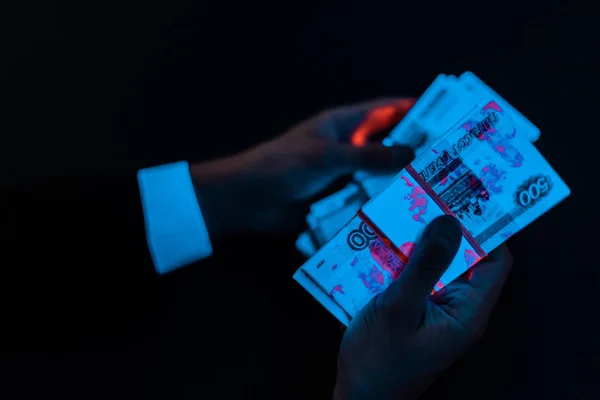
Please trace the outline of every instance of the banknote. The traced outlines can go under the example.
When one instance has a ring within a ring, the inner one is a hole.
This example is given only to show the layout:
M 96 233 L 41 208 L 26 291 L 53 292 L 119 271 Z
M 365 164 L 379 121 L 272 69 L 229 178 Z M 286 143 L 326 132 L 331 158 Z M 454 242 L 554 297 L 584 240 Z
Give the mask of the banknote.
M 455 77 L 440 75 L 421 96 L 407 115 L 390 133 L 384 141 L 385 145 L 409 145 L 414 148 L 417 157 L 437 141 L 447 128 L 475 109 L 480 100 L 471 92 L 461 85 Z M 415 148 L 414 143 L 418 140 L 419 142 Z
M 473 110 L 479 100 L 488 97 L 497 97 L 497 102 L 529 141 L 535 141 L 539 136 L 540 130 L 494 92 L 471 72 L 465 72 L 459 77 L 440 74 L 420 97 L 406 117 L 395 127 L 384 141 L 388 145 L 407 145 L 414 148 L 418 156 L 427 151 L 432 145 L 438 141 L 441 134 L 457 120 Z M 353 177 L 356 184 L 371 198 L 378 194 L 390 184 L 395 174 L 375 174 L 364 171 L 357 171 Z M 319 202 L 321 208 L 337 209 L 339 215 L 345 214 L 338 198 L 333 195 Z M 337 231 L 342 225 L 332 227 L 333 219 L 329 219 L 326 228 L 321 228 L 316 218 L 309 216 L 313 231 L 318 232 L 323 230 L 332 231 Z M 315 238 L 318 245 L 323 245 L 331 236 L 315 233 Z
M 308 275 L 342 307 L 350 316 L 354 316 L 375 295 L 386 288 L 391 282 L 399 276 L 412 252 L 422 231 L 421 222 L 414 219 L 412 211 L 393 214 L 395 222 L 404 227 L 404 241 L 398 244 L 387 242 L 387 237 L 376 234 L 371 225 L 357 215 L 329 242 L 300 268 Z M 459 252 L 462 258 L 457 257 L 447 271 L 448 276 L 459 275 L 480 259 L 478 253 L 464 237 Z M 422 191 L 413 189 L 418 185 L 408 180 L 409 186 L 394 187 L 394 196 L 408 197 L 411 202 L 426 196 Z M 444 214 L 443 210 L 434 204 L 427 204 L 427 218 Z M 444 275 L 434 290 L 439 290 L 451 280 Z
M 512 120 L 495 101 L 490 101 L 450 129 L 446 135 L 424 155 L 411 163 L 410 168 L 415 171 L 410 177 L 428 190 L 440 199 L 447 208 L 446 212 L 455 215 L 465 228 L 482 247 L 485 252 L 491 251 L 507 238 L 528 224 L 569 195 L 570 190 L 535 147 L 527 140 L 530 135 L 520 131 Z M 365 205 L 363 212 L 394 241 L 393 237 L 398 230 L 389 213 L 382 214 L 381 210 L 391 208 L 385 206 L 385 202 L 398 203 L 391 195 L 393 185 L 409 185 L 404 181 L 408 176 L 405 169 L 382 194 Z M 427 224 L 426 208 L 417 207 L 422 223 Z
M 309 229 L 301 234 L 296 241 L 296 248 L 307 257 L 312 256 L 317 250 L 334 236 L 356 213 L 368 200 L 388 186 L 395 174 L 387 175 L 369 175 L 363 180 L 357 172 L 354 178 L 354 182 L 349 183 L 345 188 L 313 204 L 306 220 Z
M 533 142 L 539 138 L 540 130 L 471 72 L 467 71 L 458 78 L 456 76 L 440 74 L 419 98 L 413 107 L 383 141 L 387 145 L 408 145 L 413 147 L 420 140 L 419 144 L 415 149 L 418 156 L 439 139 L 441 134 L 451 125 L 466 115 L 477 105 L 494 98 L 503 108 L 516 125 L 522 129 L 529 140 Z
M 377 174 L 369 173 L 365 171 L 357 171 L 353 176 L 354 181 L 358 184 L 367 195 L 369 199 L 377 195 L 387 187 L 396 175 L 396 173 L 386 174 Z
M 341 323 L 346 326 L 351 322 L 351 318 L 347 312 L 342 308 L 335 301 L 329 293 L 324 291 L 317 283 L 301 269 L 297 269 L 292 278 L 310 294 Z
M 337 235 L 315 254 L 301 269 L 310 278 L 350 316 L 354 316 L 373 296 L 386 287 L 399 275 L 405 265 L 395 253 L 391 251 L 359 217 L 355 216 L 339 231 Z
M 361 188 L 356 184 L 351 182 L 342 189 L 314 203 L 310 207 L 310 213 L 314 215 L 318 219 L 319 219 L 336 212 L 341 208 L 348 206 L 348 204 L 354 202 L 354 199 L 364 197 L 364 193 L 361 192 Z
M 458 78 L 449 75 L 448 79 L 458 79 L 458 82 L 470 92 L 472 92 L 478 99 L 485 99 L 494 98 L 503 109 L 508 112 L 511 118 L 515 123 L 517 127 L 524 128 L 531 134 L 528 137 L 529 141 L 534 142 L 540 137 L 540 130 L 530 121 L 482 81 L 476 75 L 469 71 L 468 71 L 459 76 Z
M 530 142 L 531 133 L 516 125 L 497 102 L 489 101 L 453 126 L 441 139 L 396 176 L 388 187 L 368 202 L 350 222 L 329 242 L 300 268 L 308 276 L 341 308 L 352 318 L 374 296 L 390 284 L 401 272 L 426 224 L 438 215 L 447 214 L 456 216 L 462 224 L 464 233 L 460 248 L 450 267 L 432 290 L 439 290 L 464 272 L 492 250 L 569 195 L 569 188 Z
M 344 225 L 347 221 L 353 217 L 360 208 L 371 198 L 364 192 L 360 186 L 354 183 L 349 183 L 345 188 L 325 198 L 311 206 L 311 210 L 307 218 L 307 223 L 309 227 L 311 235 L 315 243 L 322 245 L 332 238 Z
M 480 102 L 495 98 L 505 112 L 529 140 L 533 142 L 539 138 L 540 133 L 539 129 L 524 117 L 507 102 L 500 97 L 471 72 L 465 72 L 458 79 L 457 76 L 440 74 L 420 97 L 404 119 L 393 128 L 388 137 L 383 140 L 384 145 L 408 145 L 414 149 L 416 156 L 420 156 L 436 143 L 448 128 L 475 109 Z M 380 193 L 384 188 L 388 186 L 395 174 L 385 175 L 370 173 L 366 171 L 357 171 L 354 175 L 354 180 L 372 197 Z
M 315 254 L 319 247 L 325 243 L 317 243 L 313 238 L 310 232 L 306 231 L 300 234 L 297 239 L 295 243 L 296 247 L 302 255 L 308 258 Z

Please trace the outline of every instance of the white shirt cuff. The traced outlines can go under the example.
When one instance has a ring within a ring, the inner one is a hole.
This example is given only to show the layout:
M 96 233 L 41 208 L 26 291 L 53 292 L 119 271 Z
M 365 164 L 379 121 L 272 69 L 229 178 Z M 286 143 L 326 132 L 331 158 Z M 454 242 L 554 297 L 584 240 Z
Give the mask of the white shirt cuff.
M 209 256 L 213 253 L 209 235 L 198 202 L 191 178 L 187 161 L 169 164 L 140 170 L 137 174 L 145 222 L 147 242 L 156 270 L 159 274 L 164 274 Z

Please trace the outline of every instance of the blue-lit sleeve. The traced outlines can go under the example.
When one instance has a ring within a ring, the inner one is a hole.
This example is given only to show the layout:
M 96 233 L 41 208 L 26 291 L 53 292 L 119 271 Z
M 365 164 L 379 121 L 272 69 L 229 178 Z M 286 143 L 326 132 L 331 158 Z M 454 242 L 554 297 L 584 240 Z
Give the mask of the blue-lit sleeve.
M 140 170 L 137 175 L 144 217 L 147 242 L 154 265 L 159 274 L 164 274 L 212 255 L 212 245 L 196 195 L 191 178 L 187 161 L 170 164 Z

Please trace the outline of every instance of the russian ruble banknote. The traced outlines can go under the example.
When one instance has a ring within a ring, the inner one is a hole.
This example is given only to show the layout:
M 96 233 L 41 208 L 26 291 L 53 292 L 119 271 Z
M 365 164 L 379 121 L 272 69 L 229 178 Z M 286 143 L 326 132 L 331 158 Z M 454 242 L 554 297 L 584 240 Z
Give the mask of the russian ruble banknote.
M 383 141 L 387 145 L 406 145 L 415 149 L 416 154 L 420 155 L 434 143 L 447 128 L 474 109 L 478 103 L 494 98 L 515 123 L 520 132 L 524 132 L 529 141 L 534 142 L 540 137 L 540 130 L 470 71 L 458 76 L 440 74 L 421 96 L 409 112 Z M 299 251 L 309 258 L 339 230 L 347 220 L 345 216 L 354 212 L 358 202 L 363 202 L 358 207 L 388 186 L 395 174 L 382 175 L 369 173 L 365 171 L 357 171 L 353 177 L 354 182 L 349 185 L 350 189 L 341 191 L 319 201 L 319 206 L 307 216 L 308 230 L 299 236 L 296 245 Z M 357 197 L 354 192 L 358 187 L 364 196 Z M 325 213 L 319 211 L 329 210 Z
M 474 109 L 458 121 L 402 171 L 394 177 L 390 183 L 356 212 L 341 229 L 298 270 L 293 277 L 343 323 L 347 323 L 375 295 L 386 288 L 402 271 L 426 224 L 438 215 L 447 214 L 453 215 L 462 223 L 464 233 L 459 253 L 433 290 L 439 290 L 464 272 L 492 250 L 568 196 L 570 190 L 530 141 L 537 135 L 531 128 L 512 119 L 513 113 L 494 99 Z

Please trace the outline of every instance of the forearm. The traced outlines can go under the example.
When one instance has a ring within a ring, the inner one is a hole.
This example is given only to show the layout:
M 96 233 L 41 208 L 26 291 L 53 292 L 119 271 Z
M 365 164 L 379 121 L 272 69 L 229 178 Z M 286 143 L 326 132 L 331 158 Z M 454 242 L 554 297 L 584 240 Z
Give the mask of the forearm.
M 257 177 L 243 164 L 247 161 L 243 155 L 235 155 L 228 157 L 190 165 L 190 172 L 199 204 L 204 216 L 207 229 L 211 237 L 216 243 L 233 234 L 253 228 L 250 221 L 254 215 L 252 211 L 253 202 L 260 187 L 259 185 L 255 185 Z
M 402 383 L 402 378 L 399 376 L 394 380 L 396 384 L 386 383 L 382 380 L 375 379 L 372 377 L 361 382 L 348 382 L 345 377 L 338 374 L 332 397 L 333 400 L 354 400 L 371 399 L 375 398 L 379 399 L 416 400 L 420 398 L 425 392 L 436 380 L 438 376 L 427 376 L 417 380 L 419 381 Z M 385 392 L 381 392 L 382 388 L 387 388 Z
M 231 188 L 235 188 L 235 163 L 228 160 L 215 160 L 202 163 L 190 164 L 189 169 L 197 199 L 201 210 L 203 210 L 204 219 L 209 236 L 215 241 L 221 240 L 235 230 L 235 206 L 230 199 L 235 196 Z M 244 199 L 238 198 L 238 207 L 243 206 Z

